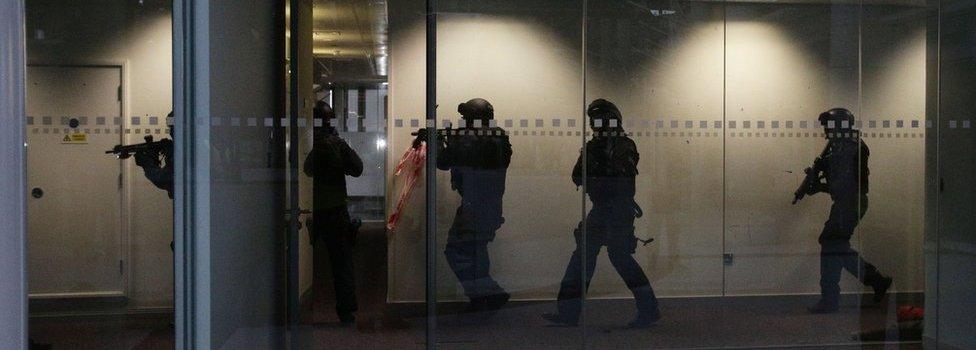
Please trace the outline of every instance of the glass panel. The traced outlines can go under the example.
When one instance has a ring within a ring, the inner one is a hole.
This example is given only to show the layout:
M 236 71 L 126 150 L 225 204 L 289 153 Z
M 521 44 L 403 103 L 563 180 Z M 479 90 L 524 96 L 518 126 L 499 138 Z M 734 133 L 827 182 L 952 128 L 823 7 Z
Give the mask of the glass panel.
M 739 302 L 723 313 L 729 316 L 776 320 L 755 328 L 755 322 L 723 339 L 726 344 L 744 346 L 845 343 L 861 328 L 860 294 L 846 295 L 863 290 L 852 275 L 843 271 L 852 249 L 860 249 L 862 236 L 854 234 L 859 202 L 856 166 L 860 151 L 855 137 L 850 137 L 850 115 L 861 117 L 860 47 L 861 9 L 858 4 L 828 3 L 807 4 L 729 4 L 727 8 L 727 66 L 726 243 L 726 295 Z M 804 181 L 807 166 L 817 175 L 809 186 L 802 186 L 803 198 L 791 206 L 792 191 Z M 836 125 L 827 136 L 818 118 L 821 112 L 840 107 L 828 123 Z M 805 319 L 793 319 L 790 315 L 809 313 L 819 314 Z M 822 185 L 824 176 L 832 184 Z
M 650 2 L 588 1 L 586 41 L 586 99 L 591 102 L 593 122 L 605 123 L 590 140 L 586 173 L 593 180 L 589 191 L 588 238 L 594 252 L 600 250 L 587 304 L 587 345 L 591 348 L 632 347 L 653 348 L 722 346 L 724 337 L 680 336 L 691 330 L 724 328 L 725 323 L 713 311 L 717 300 L 706 298 L 723 294 L 722 246 L 723 134 L 723 49 L 725 34 L 722 2 Z M 623 120 L 615 126 L 613 107 L 601 107 L 598 98 L 612 102 Z M 657 323 L 653 332 L 640 330 Z
M 926 73 L 926 38 L 925 7 L 913 4 L 865 4 L 862 8 L 863 19 L 861 53 L 862 109 L 859 128 L 862 141 L 870 148 L 860 151 L 860 160 L 866 163 L 871 171 L 862 175 L 861 192 L 865 193 L 861 207 L 862 218 L 854 236 L 859 237 L 861 257 L 875 266 L 882 276 L 878 277 L 869 265 L 864 265 L 861 272 L 866 283 L 884 287 L 887 283 L 885 277 L 893 279 L 888 298 L 879 303 L 872 300 L 874 291 L 868 287 L 861 318 L 861 329 L 857 335 L 861 342 L 895 342 L 908 343 L 921 341 L 922 323 L 918 315 L 905 315 L 905 310 L 919 311 L 925 307 L 925 263 L 923 258 L 925 227 L 926 178 L 935 176 L 926 166 Z
M 928 206 L 937 205 L 937 244 L 927 246 L 930 252 L 934 248 L 937 258 L 936 277 L 927 279 L 934 287 L 938 305 L 927 306 L 926 313 L 934 309 L 935 317 L 926 317 L 926 326 L 936 325 L 937 329 L 930 331 L 926 328 L 927 340 L 936 339 L 932 348 L 963 349 L 976 347 L 976 323 L 971 321 L 974 309 L 976 262 L 976 239 L 973 233 L 976 222 L 973 213 L 976 196 L 972 182 L 976 137 L 973 126 L 976 109 L 973 85 L 976 80 L 976 37 L 972 36 L 976 22 L 976 4 L 968 1 L 940 1 L 939 6 L 939 40 L 928 43 L 937 47 L 938 87 L 936 104 L 939 118 L 934 121 L 937 132 L 937 152 L 926 152 L 927 156 L 937 154 L 938 177 L 933 180 L 938 203 L 927 202 Z M 927 133 L 932 139 L 932 130 Z
M 438 318 L 437 340 L 440 348 L 576 347 L 580 344 L 581 330 L 574 327 L 551 327 L 585 322 L 582 316 L 581 260 L 573 255 L 581 215 L 582 193 L 572 178 L 586 124 L 582 116 L 582 2 L 540 1 L 517 4 L 462 1 L 439 1 L 437 11 L 437 122 L 444 145 L 438 145 L 437 199 L 437 276 Z M 552 300 L 561 295 L 562 305 L 538 300 Z M 393 89 L 398 99 L 408 92 Z
M 196 83 L 205 81 L 209 99 L 205 105 L 193 104 L 185 125 L 193 130 L 187 147 L 193 156 L 188 161 L 193 180 L 192 187 L 193 220 L 188 222 L 195 225 L 192 261 L 197 276 L 208 276 L 207 282 L 194 285 L 196 311 L 210 313 L 196 318 L 196 339 L 210 341 L 205 346 L 216 348 L 270 347 L 279 348 L 285 345 L 295 292 L 294 234 L 290 229 L 296 221 L 291 200 L 296 198 L 288 192 L 288 136 L 295 135 L 289 124 L 285 84 L 288 74 L 282 65 L 286 56 L 286 9 L 284 3 L 266 2 L 253 3 L 211 2 L 207 14 L 211 28 L 222 28 L 221 40 L 210 40 L 208 77 L 193 76 Z M 197 98 L 188 103 L 202 103 Z
M 399 28 L 390 28 L 387 3 L 382 1 L 340 1 L 297 1 L 291 15 L 299 17 L 299 32 L 295 34 L 299 48 L 296 59 L 299 66 L 296 102 L 308 110 L 308 128 L 298 124 L 303 145 L 298 151 L 303 170 L 299 180 L 302 208 L 312 211 L 308 231 L 303 234 L 301 245 L 303 274 L 302 281 L 302 326 L 310 326 L 311 340 L 301 348 L 423 348 L 426 313 L 424 299 L 395 299 L 392 294 L 420 286 L 421 295 L 425 284 L 422 265 L 416 270 L 402 270 L 401 260 L 405 253 L 424 255 L 424 242 L 399 232 L 424 226 L 422 173 L 423 163 L 408 162 L 401 176 L 394 176 L 385 169 L 397 166 L 406 145 L 391 142 L 394 152 L 388 154 L 388 85 L 398 85 L 405 89 L 423 89 L 424 78 L 388 81 L 390 39 L 401 36 Z M 387 229 L 385 211 L 393 212 L 404 188 L 413 188 L 412 195 L 405 199 L 395 228 Z M 410 1 L 396 4 L 407 7 L 419 4 L 422 18 L 422 2 Z M 422 54 L 424 42 L 412 42 Z M 410 178 L 419 181 L 417 188 L 408 183 Z M 405 17 L 414 10 L 398 12 Z M 397 246 L 404 241 L 408 246 Z
M 27 28 L 27 140 L 29 164 L 28 245 L 31 347 L 48 345 L 54 348 L 126 348 L 152 346 L 173 347 L 173 230 L 172 173 L 174 162 L 168 114 L 172 111 L 172 12 L 168 1 L 85 3 L 55 0 L 26 0 Z M 140 144 L 150 139 L 157 142 L 142 152 L 105 154 L 118 145 Z

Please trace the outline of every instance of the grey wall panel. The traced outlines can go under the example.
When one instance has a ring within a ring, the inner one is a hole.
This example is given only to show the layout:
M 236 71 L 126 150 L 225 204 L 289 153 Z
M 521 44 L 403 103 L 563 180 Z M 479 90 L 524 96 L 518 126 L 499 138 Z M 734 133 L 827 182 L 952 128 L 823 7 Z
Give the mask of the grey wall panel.
M 230 2 L 212 0 L 209 5 L 209 61 L 196 63 L 208 65 L 208 76 L 195 78 L 209 80 L 209 106 L 196 106 L 209 108 L 209 142 L 202 151 L 209 151 L 209 164 L 199 164 L 210 168 L 207 177 L 196 180 L 209 182 L 209 208 L 197 215 L 209 215 L 209 263 L 210 283 L 207 297 L 210 301 L 212 348 L 280 348 L 282 333 L 279 322 L 285 309 L 283 271 L 284 237 L 282 196 L 284 187 L 284 169 L 270 159 L 281 151 L 274 143 L 284 144 L 283 140 L 270 140 L 270 128 L 236 128 L 224 123 L 213 122 L 214 118 L 266 118 L 280 115 L 278 93 L 283 87 L 283 46 L 279 46 L 285 35 L 277 36 L 286 22 L 275 15 L 284 8 L 280 1 L 247 0 Z

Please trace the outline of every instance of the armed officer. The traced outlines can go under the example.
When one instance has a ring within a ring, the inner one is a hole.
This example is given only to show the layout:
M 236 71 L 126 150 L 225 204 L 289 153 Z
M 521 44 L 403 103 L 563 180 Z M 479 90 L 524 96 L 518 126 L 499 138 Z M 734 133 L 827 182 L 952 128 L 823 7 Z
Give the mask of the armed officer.
M 170 199 L 174 199 L 174 145 L 172 140 L 166 139 L 158 141 L 159 147 L 154 147 L 136 152 L 134 156 L 136 165 L 143 168 L 145 177 L 158 188 L 166 191 Z M 171 112 L 167 115 L 167 120 L 172 120 L 173 113 Z M 172 126 L 169 126 L 170 132 L 172 134 Z
M 324 241 L 328 252 L 336 298 L 336 312 L 341 323 L 348 324 L 355 322 L 355 313 L 358 309 L 356 296 L 353 260 L 353 248 L 355 241 L 356 229 L 351 220 L 347 205 L 348 196 L 345 176 L 359 177 L 363 172 L 363 162 L 356 152 L 338 135 L 337 130 L 329 123 L 336 117 L 330 105 L 318 100 L 313 110 L 313 118 L 323 121 L 323 127 L 317 127 L 314 133 L 313 149 L 306 157 L 303 168 L 306 175 L 313 178 L 313 209 L 312 242 Z
M 505 221 L 502 212 L 507 172 L 513 152 L 511 144 L 505 130 L 494 125 L 494 108 L 486 99 L 475 98 L 457 106 L 464 123 L 459 129 L 449 129 L 438 131 L 444 136 L 438 137 L 436 165 L 439 169 L 449 171 L 451 176 L 451 186 L 461 197 L 448 237 L 444 254 L 452 270 L 458 279 L 470 301 L 465 312 L 496 311 L 509 301 L 510 295 L 491 277 L 488 245 L 495 237 L 496 232 Z
M 597 99 L 590 104 L 587 110 L 594 136 L 585 146 L 578 159 L 572 173 L 572 179 L 576 186 L 584 186 L 583 165 L 585 160 L 585 190 L 593 205 L 585 221 L 585 245 L 583 236 L 584 222 L 580 223 L 575 232 L 576 246 L 562 280 L 558 296 L 557 313 L 543 315 L 544 319 L 559 325 L 575 326 L 578 322 L 582 305 L 582 293 L 590 284 L 599 251 L 606 245 L 610 262 L 631 291 L 636 301 L 637 315 L 627 326 L 633 328 L 643 328 L 649 326 L 661 318 L 655 294 L 644 272 L 633 256 L 638 240 L 635 235 L 634 222 L 642 213 L 635 201 L 635 182 L 639 157 L 635 142 L 626 135 L 621 125 L 622 117 L 620 111 L 613 103 L 603 99 Z M 581 260 L 585 257 L 586 268 L 585 283 L 581 278 Z
M 856 226 L 868 209 L 869 171 L 868 166 L 869 148 L 861 138 L 858 131 L 853 129 L 854 117 L 849 110 L 841 108 L 835 108 L 820 114 L 819 121 L 824 128 L 828 144 L 821 159 L 812 171 L 822 173 L 827 183 L 816 181 L 807 186 L 807 194 L 811 195 L 821 192 L 829 193 L 833 202 L 829 215 L 819 239 L 821 250 L 820 258 L 821 262 L 821 299 L 814 305 L 808 308 L 811 313 L 833 313 L 838 311 L 840 292 L 839 282 L 844 268 L 855 276 L 865 285 L 874 288 L 874 302 L 880 302 L 892 284 L 892 279 L 881 274 L 876 267 L 861 258 L 858 252 L 851 248 L 850 241 Z

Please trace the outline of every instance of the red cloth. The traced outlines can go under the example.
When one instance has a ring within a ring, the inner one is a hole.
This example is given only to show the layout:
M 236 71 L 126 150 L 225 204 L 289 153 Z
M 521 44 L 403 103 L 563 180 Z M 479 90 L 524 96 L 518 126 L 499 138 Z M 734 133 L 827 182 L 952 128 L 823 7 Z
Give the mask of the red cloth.
M 919 307 L 907 305 L 905 306 L 899 306 L 897 310 L 897 321 L 902 322 L 920 320 L 924 318 L 924 309 Z
M 395 170 L 394 176 L 402 181 L 403 186 L 395 208 L 393 212 L 388 219 L 387 224 L 387 228 L 391 234 L 394 232 L 401 218 L 406 203 L 409 199 L 415 187 L 418 180 L 421 176 L 426 162 L 426 143 L 424 142 L 417 148 L 410 147 L 403 155 Z

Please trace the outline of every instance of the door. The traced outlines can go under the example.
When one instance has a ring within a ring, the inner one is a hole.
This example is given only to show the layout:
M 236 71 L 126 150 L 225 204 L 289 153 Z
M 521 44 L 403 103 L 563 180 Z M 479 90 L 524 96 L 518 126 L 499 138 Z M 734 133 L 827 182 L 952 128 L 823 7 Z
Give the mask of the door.
M 122 69 L 118 66 L 29 66 L 27 75 L 27 98 L 28 126 L 28 184 L 31 195 L 28 201 L 28 242 L 29 290 L 31 297 L 87 297 L 124 296 L 124 286 L 121 211 L 121 161 L 103 153 L 121 141 L 119 122 L 122 105 L 120 98 Z

